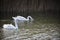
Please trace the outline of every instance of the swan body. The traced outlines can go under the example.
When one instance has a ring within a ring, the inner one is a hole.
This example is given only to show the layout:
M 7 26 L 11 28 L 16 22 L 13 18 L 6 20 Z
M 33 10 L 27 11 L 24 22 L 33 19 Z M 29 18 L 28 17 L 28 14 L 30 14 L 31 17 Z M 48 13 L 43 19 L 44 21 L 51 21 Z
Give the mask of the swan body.
M 18 29 L 18 26 L 15 20 L 15 26 L 11 24 L 4 24 L 3 27 L 5 29 Z
M 33 20 L 34 19 L 30 16 L 29 16 L 26 18 L 22 16 L 18 16 L 16 17 L 11 17 L 15 20 L 25 21 L 29 21 L 31 19 L 32 22 Z
M 16 29 L 18 28 L 11 24 L 5 24 L 4 23 L 3 28 L 8 29 Z

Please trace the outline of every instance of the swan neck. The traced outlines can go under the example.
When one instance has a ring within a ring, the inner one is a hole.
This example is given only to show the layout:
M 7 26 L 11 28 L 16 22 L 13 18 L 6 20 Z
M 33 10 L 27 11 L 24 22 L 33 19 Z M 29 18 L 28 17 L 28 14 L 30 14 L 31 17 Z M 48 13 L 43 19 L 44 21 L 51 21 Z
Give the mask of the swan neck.
M 14 20 L 15 24 L 15 27 L 18 28 L 17 22 L 18 21 Z
M 26 18 L 29 20 L 29 17 Z

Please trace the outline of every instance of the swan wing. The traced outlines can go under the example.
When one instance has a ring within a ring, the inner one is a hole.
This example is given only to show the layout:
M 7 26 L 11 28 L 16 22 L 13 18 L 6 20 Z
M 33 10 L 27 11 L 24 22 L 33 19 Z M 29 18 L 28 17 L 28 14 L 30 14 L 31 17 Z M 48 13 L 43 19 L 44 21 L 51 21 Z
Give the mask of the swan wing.
M 22 20 L 27 20 L 25 17 L 21 16 L 17 16 L 17 19 Z
M 7 28 L 9 24 L 5 24 L 4 23 L 3 28 Z
M 5 24 L 4 23 L 3 28 L 8 28 L 8 29 L 12 28 L 16 28 L 11 24 Z

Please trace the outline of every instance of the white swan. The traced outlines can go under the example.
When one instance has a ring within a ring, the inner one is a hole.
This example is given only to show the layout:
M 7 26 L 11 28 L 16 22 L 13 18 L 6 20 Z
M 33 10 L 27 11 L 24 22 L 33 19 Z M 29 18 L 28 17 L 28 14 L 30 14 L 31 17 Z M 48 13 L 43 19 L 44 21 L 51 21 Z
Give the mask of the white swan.
M 29 16 L 26 18 L 22 16 L 19 16 L 15 17 L 11 17 L 15 20 L 26 21 L 33 21 L 34 19 L 30 16 Z
M 15 26 L 11 24 L 4 24 L 3 27 L 5 29 L 18 29 L 18 26 L 16 20 L 14 20 L 15 22 Z

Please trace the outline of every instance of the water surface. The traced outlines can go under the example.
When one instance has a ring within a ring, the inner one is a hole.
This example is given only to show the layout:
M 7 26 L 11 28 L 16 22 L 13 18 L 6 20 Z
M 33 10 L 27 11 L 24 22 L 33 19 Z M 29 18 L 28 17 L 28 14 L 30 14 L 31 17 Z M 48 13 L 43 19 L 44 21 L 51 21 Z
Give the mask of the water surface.
M 33 23 L 27 23 L 25 22 L 24 24 L 22 23 L 22 24 L 18 24 L 19 25 L 19 28 L 18 31 L 17 30 L 7 30 L 7 29 L 0 28 L 0 40 L 60 40 L 60 24 L 57 23 L 40 23 L 41 22 L 35 21 Z M 14 22 L 13 21 L 10 21 L 11 22 L 5 21 L 1 23 L 1 25 L 6 23 L 11 23 L 12 22 L 13 25 L 14 25 Z M 22 25 L 23 24 L 23 25 Z M 20 26 L 21 25 L 21 26 Z

